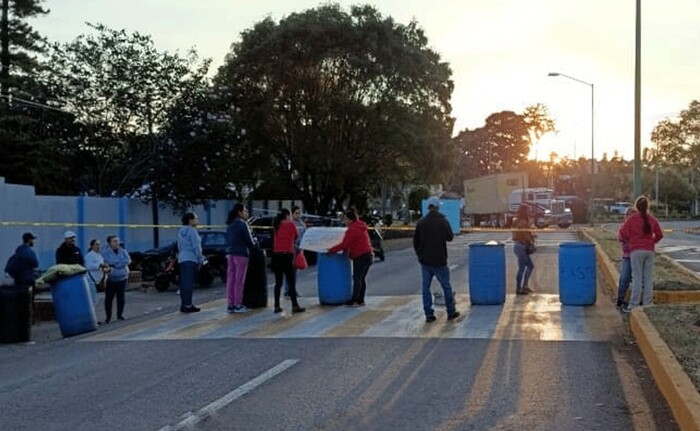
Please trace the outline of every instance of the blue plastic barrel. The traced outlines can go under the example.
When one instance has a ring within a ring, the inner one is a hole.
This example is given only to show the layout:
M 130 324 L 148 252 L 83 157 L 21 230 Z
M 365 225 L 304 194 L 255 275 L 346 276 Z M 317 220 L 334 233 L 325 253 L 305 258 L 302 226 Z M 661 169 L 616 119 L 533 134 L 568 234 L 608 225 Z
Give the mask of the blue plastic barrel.
M 474 243 L 469 245 L 469 292 L 471 303 L 475 305 L 499 305 L 505 303 L 506 291 L 505 256 L 504 244 L 499 244 Z
M 585 242 L 577 242 L 573 243 L 566 243 L 560 244 L 558 256 L 559 272 L 559 290 L 560 302 L 565 305 L 593 305 L 596 301 L 596 288 L 597 284 L 596 267 L 596 257 L 594 244 Z
M 318 273 L 318 294 L 320 303 L 324 305 L 341 305 L 346 303 L 352 299 L 352 286 L 351 263 L 349 257 L 345 254 L 336 254 L 330 255 L 326 253 L 318 253 L 317 271 Z
M 56 317 L 63 337 L 68 337 L 97 330 L 97 322 L 89 286 L 85 274 L 79 274 L 60 279 L 51 284 L 51 290 Z

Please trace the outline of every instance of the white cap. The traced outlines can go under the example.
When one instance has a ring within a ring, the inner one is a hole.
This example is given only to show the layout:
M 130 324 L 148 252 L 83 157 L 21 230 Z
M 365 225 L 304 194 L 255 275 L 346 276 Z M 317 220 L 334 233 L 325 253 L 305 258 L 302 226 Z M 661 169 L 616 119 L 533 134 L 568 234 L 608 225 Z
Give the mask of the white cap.
M 66 231 L 64 234 L 64 239 L 67 239 L 76 237 L 76 234 L 72 231 Z

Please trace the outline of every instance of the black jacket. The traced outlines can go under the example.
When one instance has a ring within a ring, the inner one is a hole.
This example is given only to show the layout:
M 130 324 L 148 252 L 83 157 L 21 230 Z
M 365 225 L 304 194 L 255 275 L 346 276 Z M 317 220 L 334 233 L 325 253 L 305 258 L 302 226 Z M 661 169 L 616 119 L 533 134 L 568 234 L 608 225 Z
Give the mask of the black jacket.
M 418 257 L 420 263 L 428 266 L 441 267 L 447 266 L 447 247 L 446 243 L 453 240 L 454 236 L 450 225 L 445 216 L 437 211 L 432 210 L 418 222 L 415 230 L 413 242 L 415 251 Z
M 76 246 L 71 246 L 64 242 L 59 247 L 56 251 L 56 264 L 75 264 L 84 265 L 84 259 L 81 250 Z

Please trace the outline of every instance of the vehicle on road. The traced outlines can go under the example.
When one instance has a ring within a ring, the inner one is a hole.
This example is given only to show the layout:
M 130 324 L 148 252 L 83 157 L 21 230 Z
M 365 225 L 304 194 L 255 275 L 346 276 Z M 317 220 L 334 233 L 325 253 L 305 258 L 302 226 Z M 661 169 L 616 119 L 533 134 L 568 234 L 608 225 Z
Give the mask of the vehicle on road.
M 132 260 L 131 269 L 141 271 L 142 275 L 142 280 L 155 282 L 156 289 L 160 291 L 168 290 L 171 283 L 177 284 L 178 276 L 177 253 L 177 242 L 172 242 L 170 244 L 143 252 L 131 252 L 130 255 Z M 226 281 L 227 268 L 226 253 L 227 244 L 225 231 L 205 230 L 200 232 L 202 243 L 202 250 L 209 263 L 199 271 L 197 284 L 202 287 L 209 287 L 218 276 L 222 282 Z
M 472 227 L 486 225 L 496 227 L 509 227 L 520 204 L 525 203 L 531 206 L 532 216 L 536 226 L 542 228 L 552 225 L 556 225 L 563 228 L 569 227 L 573 222 L 573 217 L 570 209 L 566 208 L 565 202 L 556 198 L 553 190 L 546 188 L 528 188 L 528 173 L 520 172 L 515 172 L 486 176 L 464 181 L 466 208 L 466 213 Z
M 616 202 L 608 206 L 608 212 L 612 213 L 613 214 L 625 214 L 626 210 L 632 206 L 633 204 L 629 202 Z

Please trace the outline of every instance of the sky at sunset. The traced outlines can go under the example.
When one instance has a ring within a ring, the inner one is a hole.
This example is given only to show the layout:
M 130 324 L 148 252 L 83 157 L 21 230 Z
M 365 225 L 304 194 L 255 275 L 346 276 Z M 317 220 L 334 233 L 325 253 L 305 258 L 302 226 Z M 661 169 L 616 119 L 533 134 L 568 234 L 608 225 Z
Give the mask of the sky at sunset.
M 552 150 L 562 157 L 591 156 L 591 87 L 560 77 L 547 77 L 549 72 L 558 72 L 595 84 L 595 153 L 597 158 L 617 152 L 629 160 L 633 154 L 634 44 L 635 0 L 432 0 L 375 0 L 367 3 L 404 24 L 415 18 L 425 31 L 431 47 L 451 64 L 455 86 L 452 101 L 456 130 L 479 127 L 489 114 L 503 110 L 522 111 L 525 106 L 539 102 L 547 105 L 559 131 L 541 141 L 532 152 L 540 159 L 548 159 Z M 152 34 L 159 48 L 184 52 L 194 45 L 201 56 L 213 58 L 213 71 L 218 67 L 241 31 L 267 16 L 278 20 L 291 13 L 320 5 L 318 1 L 290 0 L 48 0 L 44 3 L 52 11 L 49 15 L 33 21 L 34 26 L 52 41 L 68 41 L 89 30 L 84 21 L 99 22 L 112 27 Z M 693 100 L 700 98 L 700 2 L 696 0 L 642 0 L 642 144 L 648 146 L 650 133 L 656 123 L 667 117 L 673 118 Z M 359 2 L 339 1 L 344 7 Z

